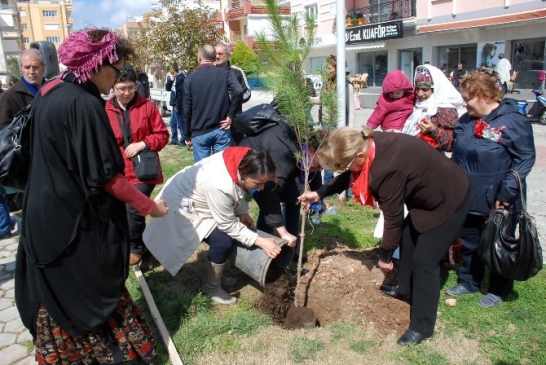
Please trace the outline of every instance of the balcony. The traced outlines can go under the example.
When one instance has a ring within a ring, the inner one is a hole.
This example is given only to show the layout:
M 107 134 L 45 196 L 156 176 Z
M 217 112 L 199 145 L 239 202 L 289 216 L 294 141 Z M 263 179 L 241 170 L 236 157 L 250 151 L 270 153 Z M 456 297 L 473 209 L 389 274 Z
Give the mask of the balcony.
M 11 26 L 3 26 L 2 25 L 1 30 L 2 39 L 7 40 L 16 40 L 20 39 L 21 35 L 20 31 L 16 28 Z
M 399 20 L 416 16 L 416 0 L 394 0 L 387 2 L 383 2 L 383 3 L 355 9 L 349 12 L 346 17 L 346 26 L 347 28 L 351 27 L 385 22 L 395 20 Z
M 0 4 L 0 13 L 2 14 L 17 15 L 17 9 L 14 5 L 4 4 Z
M 262 2 L 258 0 L 237 0 L 230 3 L 227 12 L 227 20 L 231 21 L 239 19 L 249 15 L 259 15 L 268 14 L 266 5 Z M 279 6 L 279 10 L 281 15 L 290 15 L 290 6 Z

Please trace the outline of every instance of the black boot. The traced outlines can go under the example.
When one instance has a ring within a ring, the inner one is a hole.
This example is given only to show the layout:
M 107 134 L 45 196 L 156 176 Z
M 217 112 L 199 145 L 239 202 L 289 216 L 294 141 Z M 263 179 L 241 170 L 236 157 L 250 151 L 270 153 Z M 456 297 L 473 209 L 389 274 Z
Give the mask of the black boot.
M 416 345 L 422 342 L 423 340 L 432 336 L 432 334 L 428 335 L 422 334 L 409 329 L 397 340 L 398 345 L 402 346 L 406 346 L 410 344 Z

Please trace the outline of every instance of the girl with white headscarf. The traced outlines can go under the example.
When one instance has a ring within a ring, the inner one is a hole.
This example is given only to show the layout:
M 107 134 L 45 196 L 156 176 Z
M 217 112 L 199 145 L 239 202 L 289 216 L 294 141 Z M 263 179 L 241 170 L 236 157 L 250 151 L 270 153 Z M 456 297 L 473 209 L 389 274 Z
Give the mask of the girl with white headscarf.
M 466 112 L 466 109 L 462 106 L 463 102 L 461 95 L 453 86 L 440 69 L 430 65 L 421 65 L 416 68 L 414 82 L 416 97 L 413 111 L 407 120 L 402 131 L 404 133 L 418 137 L 424 140 L 435 148 L 444 150 L 446 146 L 451 143 L 453 134 L 453 129 L 460 116 Z

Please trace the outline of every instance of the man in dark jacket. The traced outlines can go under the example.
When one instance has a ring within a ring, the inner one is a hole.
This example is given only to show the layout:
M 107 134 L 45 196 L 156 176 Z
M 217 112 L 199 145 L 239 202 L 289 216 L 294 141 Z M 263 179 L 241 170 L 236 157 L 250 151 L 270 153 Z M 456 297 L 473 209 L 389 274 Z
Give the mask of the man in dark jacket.
M 45 61 L 41 53 L 35 49 L 29 49 L 22 52 L 20 61 L 22 76 L 10 89 L 0 95 L 0 130 L 4 128 L 10 124 L 17 113 L 32 102 L 39 89 L 44 82 Z
M 29 49 L 22 52 L 20 61 L 22 76 L 9 90 L 0 94 L 0 130 L 6 128 L 12 121 L 16 114 L 32 102 L 39 89 L 44 82 L 45 61 L 41 53 L 35 49 Z M 6 193 L 4 188 L 0 186 L 0 239 L 11 236 L 11 220 L 6 199 Z
M 214 66 L 216 58 L 216 52 L 214 47 L 210 45 L 205 45 L 198 50 L 198 61 L 199 65 L 196 70 L 186 77 L 184 84 L 183 102 L 185 143 L 189 146 L 193 146 L 194 159 L 195 163 L 207 157 L 214 153 L 224 150 L 231 145 L 231 135 L 230 128 L 237 112 L 240 108 L 242 96 L 242 88 L 234 75 L 230 71 Z
M 170 123 L 172 137 L 170 144 L 184 146 L 184 129 L 183 124 L 184 117 L 182 107 L 182 100 L 183 88 L 185 77 L 184 73 L 179 71 L 178 65 L 174 65 L 171 70 L 171 75 L 167 80 L 165 87 L 166 91 L 171 91 L 169 104 L 173 107 L 172 109 Z M 180 133 L 180 137 L 179 139 L 178 133 Z
M 242 101 L 243 104 L 250 100 L 251 96 L 251 91 L 244 71 L 240 68 L 231 64 L 229 60 L 231 55 L 229 47 L 223 43 L 219 43 L 215 46 L 216 52 L 216 59 L 215 66 L 223 68 L 228 70 L 233 73 L 243 90 Z M 232 141 L 233 145 L 237 145 L 239 141 L 243 138 L 243 134 L 239 132 L 232 126 L 231 130 L 232 136 Z M 239 115 L 242 111 L 242 104 L 237 111 Z

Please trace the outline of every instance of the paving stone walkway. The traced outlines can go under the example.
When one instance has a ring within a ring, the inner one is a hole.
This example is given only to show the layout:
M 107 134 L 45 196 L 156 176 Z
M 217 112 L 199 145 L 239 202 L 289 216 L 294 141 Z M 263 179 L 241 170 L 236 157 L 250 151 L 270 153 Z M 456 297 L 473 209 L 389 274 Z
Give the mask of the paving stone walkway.
M 18 246 L 18 237 L 0 240 L 0 364 L 13 365 L 33 365 L 38 363 L 34 359 L 34 347 L 32 341 L 32 337 L 21 321 L 15 303 L 14 283 L 15 265 L 15 258 Z

